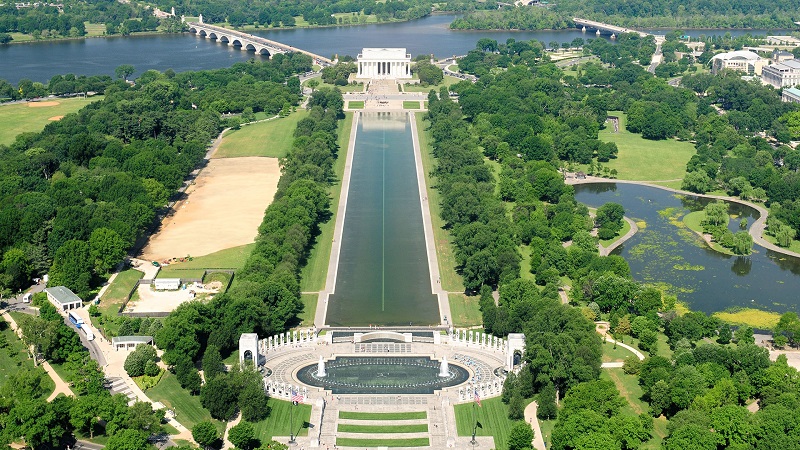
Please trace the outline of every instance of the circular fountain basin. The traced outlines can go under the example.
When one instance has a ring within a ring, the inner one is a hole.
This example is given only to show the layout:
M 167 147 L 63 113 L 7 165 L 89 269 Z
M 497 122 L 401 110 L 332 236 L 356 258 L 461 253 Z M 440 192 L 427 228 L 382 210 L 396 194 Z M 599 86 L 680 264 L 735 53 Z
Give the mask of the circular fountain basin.
M 317 363 L 310 364 L 301 368 L 297 373 L 297 378 L 305 384 L 330 390 L 335 394 L 432 394 L 436 390 L 461 384 L 467 381 L 471 376 L 468 370 L 456 364 L 448 363 L 448 376 L 440 376 L 441 362 L 427 357 L 359 357 L 338 357 L 325 363 L 326 376 L 322 377 L 317 376 Z

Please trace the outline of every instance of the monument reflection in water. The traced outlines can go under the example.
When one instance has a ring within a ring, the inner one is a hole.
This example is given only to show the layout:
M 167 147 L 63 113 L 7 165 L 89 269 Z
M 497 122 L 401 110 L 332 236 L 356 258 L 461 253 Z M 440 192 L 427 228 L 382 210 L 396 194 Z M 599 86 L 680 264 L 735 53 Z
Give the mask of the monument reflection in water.
M 335 394 L 431 394 L 436 390 L 465 383 L 471 375 L 465 368 L 451 364 L 446 364 L 448 376 L 440 376 L 441 363 L 428 357 L 338 357 L 325 363 L 325 376 L 318 376 L 318 363 L 305 366 L 298 371 L 297 377 L 302 383 L 330 390 Z

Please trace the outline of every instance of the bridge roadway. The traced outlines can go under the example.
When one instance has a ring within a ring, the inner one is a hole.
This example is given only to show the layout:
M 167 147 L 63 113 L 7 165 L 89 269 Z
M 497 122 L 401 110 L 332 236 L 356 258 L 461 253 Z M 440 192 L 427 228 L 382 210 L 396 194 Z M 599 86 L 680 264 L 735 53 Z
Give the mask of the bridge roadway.
M 315 63 L 321 66 L 329 66 L 334 64 L 333 60 L 313 53 L 308 51 L 293 47 L 282 43 L 246 33 L 217 26 L 198 22 L 187 22 L 189 31 L 205 38 L 214 39 L 221 43 L 226 43 L 230 46 L 239 47 L 243 50 L 248 51 L 253 51 L 258 54 L 268 54 L 271 58 L 274 54 L 281 53 L 288 53 L 293 52 L 305 54 L 312 57 Z
M 664 36 L 660 35 L 656 35 L 641 31 L 617 26 L 575 17 L 572 21 L 577 25 L 583 27 L 584 31 L 588 28 L 592 28 L 598 30 L 598 34 L 603 31 L 612 33 L 612 37 L 622 33 L 637 33 L 640 37 L 655 36 L 657 43 L 664 40 Z

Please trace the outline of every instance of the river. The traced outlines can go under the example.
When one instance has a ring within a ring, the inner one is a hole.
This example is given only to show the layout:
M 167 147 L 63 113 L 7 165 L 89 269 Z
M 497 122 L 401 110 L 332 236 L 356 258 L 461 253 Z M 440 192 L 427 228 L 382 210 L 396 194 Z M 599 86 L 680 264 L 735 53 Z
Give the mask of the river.
M 113 76 L 115 68 L 122 64 L 132 64 L 137 70 L 136 75 L 150 69 L 162 71 L 171 68 L 176 71 L 199 70 L 224 67 L 259 56 L 185 33 L 176 35 L 162 34 L 139 36 L 98 38 L 5 45 L 0 45 L 0 78 L 15 84 L 23 78 L 46 83 L 52 76 L 62 74 L 91 75 L 104 74 Z M 449 14 L 437 14 L 407 22 L 321 28 L 306 28 L 260 31 L 255 33 L 323 56 L 342 55 L 356 56 L 363 47 L 406 47 L 412 56 L 431 53 L 438 57 L 466 54 L 480 38 L 488 38 L 503 42 L 510 38 L 521 40 L 537 39 L 548 44 L 553 41 L 570 42 L 577 37 L 594 38 L 594 34 L 575 29 L 551 31 L 455 31 L 447 28 L 456 16 Z M 766 30 L 731 30 L 732 36 L 745 33 L 764 34 Z M 688 35 L 712 34 L 710 30 L 686 30 Z M 717 30 L 717 34 L 728 30 Z
M 693 232 L 683 225 L 682 219 L 688 212 L 700 210 L 711 200 L 692 196 L 684 196 L 656 188 L 629 184 L 600 183 L 576 185 L 576 200 L 596 208 L 607 202 L 616 202 L 624 207 L 626 215 L 639 223 L 639 232 L 612 253 L 625 258 L 629 263 L 633 276 L 637 281 L 664 286 L 692 309 L 710 313 L 734 307 L 748 307 L 778 312 L 799 311 L 800 273 L 800 260 L 755 246 L 753 254 L 746 256 L 728 256 L 712 250 Z M 738 231 L 740 220 L 745 218 L 749 227 L 759 215 L 756 210 L 746 206 L 730 203 L 729 213 L 732 217 L 728 227 L 733 231 Z

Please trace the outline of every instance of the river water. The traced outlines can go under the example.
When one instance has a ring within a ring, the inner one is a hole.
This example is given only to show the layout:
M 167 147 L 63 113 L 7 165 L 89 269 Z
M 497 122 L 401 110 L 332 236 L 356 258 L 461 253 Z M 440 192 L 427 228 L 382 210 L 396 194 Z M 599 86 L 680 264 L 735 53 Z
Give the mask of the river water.
M 629 184 L 600 183 L 575 186 L 577 200 L 595 208 L 607 202 L 617 202 L 625 208 L 625 215 L 640 223 L 640 231 L 612 253 L 623 256 L 629 262 L 633 276 L 638 281 L 660 285 L 688 304 L 691 309 L 709 313 L 735 307 L 749 307 L 779 312 L 800 311 L 797 293 L 800 289 L 800 260 L 755 246 L 753 254 L 746 256 L 728 256 L 712 250 L 695 233 L 683 226 L 682 219 L 688 212 L 700 210 L 711 200 L 696 197 L 679 195 L 661 189 Z M 758 212 L 747 206 L 730 204 L 729 213 L 732 217 L 728 228 L 738 232 L 740 220 L 744 218 L 750 226 L 758 216 Z
M 171 68 L 177 71 L 197 70 L 227 67 L 236 62 L 262 57 L 185 33 L 177 35 L 160 34 L 144 36 L 116 37 L 6 45 L 0 45 L 0 78 L 15 84 L 22 78 L 45 82 L 55 75 L 70 73 L 80 75 L 114 74 L 114 69 L 121 64 L 132 64 L 137 70 L 136 75 L 150 69 L 162 71 Z M 505 43 L 507 39 L 526 40 L 537 39 L 548 44 L 553 41 L 570 42 L 576 37 L 593 38 L 593 33 L 584 33 L 576 29 L 552 31 L 454 31 L 447 28 L 456 16 L 448 14 L 439 14 L 408 22 L 324 28 L 307 28 L 260 31 L 257 34 L 324 56 L 341 55 L 357 55 L 363 47 L 405 47 L 413 56 L 432 53 L 438 58 L 464 54 L 474 47 L 477 40 L 486 37 Z M 686 30 L 688 35 L 712 34 L 707 30 Z M 731 35 L 749 32 L 744 30 L 732 30 Z M 765 30 L 750 30 L 755 34 L 765 34 Z

